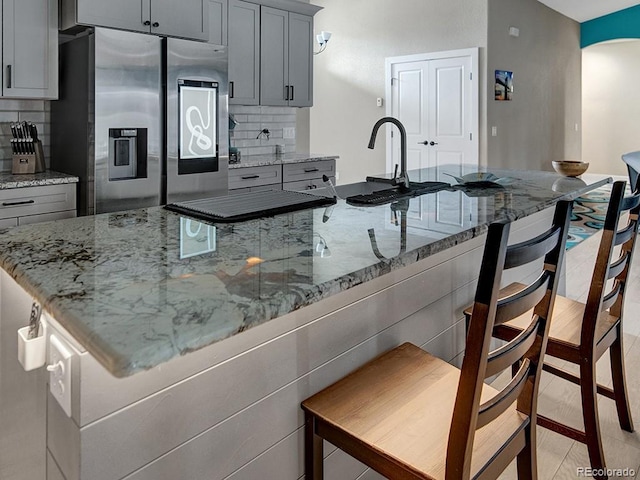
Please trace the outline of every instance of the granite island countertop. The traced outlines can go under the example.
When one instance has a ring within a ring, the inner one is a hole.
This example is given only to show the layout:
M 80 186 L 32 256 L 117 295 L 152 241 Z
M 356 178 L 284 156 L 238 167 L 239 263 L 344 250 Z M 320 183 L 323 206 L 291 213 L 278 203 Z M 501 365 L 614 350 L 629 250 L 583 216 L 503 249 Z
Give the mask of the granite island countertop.
M 0 190 L 7 189 L 52 185 L 60 184 L 75 183 L 79 182 L 79 177 L 63 173 L 48 170 L 44 172 L 32 174 L 12 174 L 9 172 L 0 172 Z
M 338 159 L 340 157 L 336 155 L 330 155 L 310 153 L 285 153 L 277 155 L 275 154 L 251 155 L 243 156 L 240 162 L 235 164 L 229 163 L 229 169 L 247 168 L 256 166 L 281 165 L 295 163 L 301 163 L 326 160 Z
M 420 260 L 484 233 L 491 221 L 503 219 L 516 220 L 547 208 L 561 199 L 572 199 L 611 180 L 607 179 L 588 185 L 580 179 L 570 179 L 548 172 L 490 170 L 500 176 L 516 180 L 500 191 L 479 188 L 469 193 L 445 190 L 407 200 L 402 207 L 388 204 L 372 207 L 354 207 L 339 199 L 335 206 L 301 211 L 232 224 L 208 224 L 157 207 L 78 218 L 0 231 L 0 266 L 43 305 L 45 309 L 111 373 L 121 378 L 209 345 Z M 435 172 L 429 169 L 411 173 L 413 181 L 435 180 Z M 461 224 L 446 222 L 446 228 L 440 228 L 437 220 L 464 218 Z M 396 220 L 404 214 L 406 222 Z

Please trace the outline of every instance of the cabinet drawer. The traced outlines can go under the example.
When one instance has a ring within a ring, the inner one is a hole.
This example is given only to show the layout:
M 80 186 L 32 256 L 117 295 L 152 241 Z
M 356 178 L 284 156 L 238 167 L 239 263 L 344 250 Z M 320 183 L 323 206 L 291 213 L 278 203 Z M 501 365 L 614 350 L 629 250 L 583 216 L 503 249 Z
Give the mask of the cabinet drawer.
M 329 177 L 335 177 L 335 160 L 324 160 L 320 161 L 288 164 L 283 165 L 283 181 L 288 182 L 306 180 L 317 178 L 322 178 L 323 174 Z
M 0 228 L 7 228 L 17 226 L 17 218 L 13 217 L 14 218 L 10 218 L 0 219 Z
M 31 187 L 3 190 L 0 191 L 0 219 L 5 219 L 11 217 L 18 217 L 70 210 L 75 210 L 76 206 L 76 183 L 66 184 Z
M 32 215 L 24 217 L 20 217 L 18 220 L 18 225 L 25 225 L 44 222 L 60 220 L 65 219 L 72 218 L 76 217 L 76 210 L 69 210 L 65 211 Z
M 287 182 L 283 184 L 283 189 L 291 191 L 299 191 L 312 190 L 318 188 L 322 188 L 326 186 L 322 179 L 312 179 L 310 180 L 304 180 L 293 182 Z M 329 177 L 330 181 L 335 184 L 335 177 Z
M 259 186 L 263 185 L 278 184 L 282 182 L 282 170 L 280 165 L 267 165 L 269 166 L 250 167 L 246 168 L 230 169 L 229 172 L 229 189 Z

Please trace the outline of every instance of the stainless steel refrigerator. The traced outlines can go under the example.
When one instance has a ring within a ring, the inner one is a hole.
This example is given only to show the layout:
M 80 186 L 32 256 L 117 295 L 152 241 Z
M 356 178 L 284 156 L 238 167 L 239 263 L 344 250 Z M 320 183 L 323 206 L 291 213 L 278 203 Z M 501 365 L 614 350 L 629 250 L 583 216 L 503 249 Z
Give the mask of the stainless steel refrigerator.
M 228 190 L 228 84 L 226 47 L 185 40 L 97 28 L 60 45 L 60 99 L 51 103 L 51 169 L 79 176 L 78 214 L 83 215 L 111 212 L 226 194 Z

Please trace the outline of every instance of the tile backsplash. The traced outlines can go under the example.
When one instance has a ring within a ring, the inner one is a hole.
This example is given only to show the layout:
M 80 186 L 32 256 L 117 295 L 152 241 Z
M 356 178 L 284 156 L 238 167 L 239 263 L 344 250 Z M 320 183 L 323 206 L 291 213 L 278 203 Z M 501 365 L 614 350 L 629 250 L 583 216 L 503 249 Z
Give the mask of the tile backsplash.
M 43 144 L 47 168 L 50 164 L 50 102 L 45 100 L 16 100 L 0 99 L 0 171 L 5 172 L 10 172 L 12 168 L 12 155 L 10 143 L 11 136 L 10 126 L 11 122 L 28 121 L 34 123 L 38 129 L 39 137 Z
M 242 156 L 275 153 L 276 144 L 284 145 L 284 153 L 290 153 L 295 152 L 296 148 L 295 130 L 296 126 L 296 107 L 243 106 L 230 105 L 229 110 L 239 124 L 230 132 L 231 146 L 238 148 Z M 268 139 L 259 133 L 264 129 L 268 129 L 270 133 Z M 289 138 L 284 139 L 286 133 Z
M 275 149 L 278 144 L 284 145 L 284 153 L 295 152 L 296 148 L 295 130 L 296 126 L 296 107 L 242 106 L 232 105 L 228 108 L 238 123 L 231 135 L 231 145 L 237 147 L 243 156 L 275 153 Z M 43 143 L 47 168 L 50 164 L 50 102 L 45 100 L 14 100 L 0 99 L 0 171 L 7 172 L 12 170 L 12 155 L 10 145 L 11 134 L 10 129 L 10 122 L 27 121 L 35 123 L 38 129 L 39 135 Z M 263 136 L 257 138 L 263 129 L 268 129 L 270 133 L 268 139 Z M 288 134 L 289 138 L 284 138 L 286 128 Z

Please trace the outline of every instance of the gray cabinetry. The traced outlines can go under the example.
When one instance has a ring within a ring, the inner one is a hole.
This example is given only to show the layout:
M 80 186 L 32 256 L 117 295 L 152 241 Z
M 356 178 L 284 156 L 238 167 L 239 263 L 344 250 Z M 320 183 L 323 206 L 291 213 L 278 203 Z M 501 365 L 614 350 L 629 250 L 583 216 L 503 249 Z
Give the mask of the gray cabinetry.
M 58 97 L 58 0 L 2 0 L 2 97 L 17 98 L 44 98 L 53 99 Z
M 303 15 L 274 8 L 261 6 L 260 97 L 260 104 L 275 106 L 292 106 L 303 107 L 312 105 L 312 38 L 313 20 L 311 16 Z
M 228 0 L 209 0 L 209 5 L 208 9 L 209 13 L 209 43 L 220 45 L 228 45 L 228 39 L 227 27 L 228 21 Z
M 299 191 L 325 187 L 322 178 L 324 174 L 335 183 L 335 160 L 326 160 L 288 164 L 283 164 L 283 190 L 290 190 Z
M 150 0 L 151 6 L 151 13 L 150 17 L 151 27 L 150 33 L 175 37 L 182 37 L 192 39 L 205 40 L 209 40 L 209 34 L 208 21 L 209 17 L 208 10 L 209 5 L 208 0 Z M 148 0 L 143 0 L 143 4 L 150 1 Z
M 52 185 L 18 188 L 14 189 L 0 190 L 0 227 L 6 227 L 76 217 L 76 183 Z
M 88 25 L 109 27 L 134 31 L 145 32 L 150 32 L 150 24 L 144 24 L 150 21 L 150 0 L 63 0 L 62 5 L 63 21 L 61 27 L 65 29 L 78 23 Z M 67 26 L 67 20 L 71 22 Z
M 313 24 L 313 18 L 308 16 L 294 13 L 289 13 L 289 34 L 288 38 L 289 68 L 288 74 L 289 96 L 288 105 L 295 107 L 307 107 L 313 105 L 312 86 L 313 57 L 312 48 Z
M 267 165 L 233 169 L 229 169 L 229 191 L 236 190 L 230 193 L 238 193 L 238 190 L 245 191 L 253 191 L 267 189 L 281 189 L 282 181 L 282 169 L 281 165 Z M 258 187 L 270 186 L 272 188 L 258 188 Z
M 94 26 L 100 26 L 146 33 L 201 40 L 208 40 L 209 36 L 208 21 L 208 0 L 182 0 L 178 2 L 171 0 L 62 0 L 61 29 L 66 30 L 74 27 L 78 24 Z
M 260 6 L 240 0 L 229 0 L 229 23 L 230 27 L 228 31 L 229 77 L 229 104 L 259 105 L 260 65 Z

